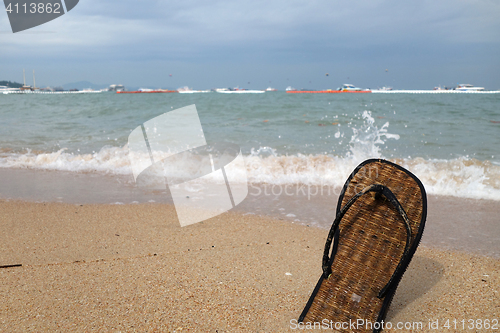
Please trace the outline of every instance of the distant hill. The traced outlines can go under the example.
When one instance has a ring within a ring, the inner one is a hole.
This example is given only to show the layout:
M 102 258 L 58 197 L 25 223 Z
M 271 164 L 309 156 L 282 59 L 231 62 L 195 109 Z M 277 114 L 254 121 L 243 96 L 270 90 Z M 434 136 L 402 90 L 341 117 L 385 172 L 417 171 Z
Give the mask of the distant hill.
M 23 86 L 22 84 L 16 82 L 6 81 L 0 81 L 0 86 L 7 86 L 11 88 L 19 88 Z
M 64 84 L 61 86 L 66 90 L 73 89 L 77 89 L 81 90 L 86 88 L 97 89 L 101 89 L 108 88 L 110 84 L 95 84 L 88 81 L 79 81 L 77 82 L 76 82 Z

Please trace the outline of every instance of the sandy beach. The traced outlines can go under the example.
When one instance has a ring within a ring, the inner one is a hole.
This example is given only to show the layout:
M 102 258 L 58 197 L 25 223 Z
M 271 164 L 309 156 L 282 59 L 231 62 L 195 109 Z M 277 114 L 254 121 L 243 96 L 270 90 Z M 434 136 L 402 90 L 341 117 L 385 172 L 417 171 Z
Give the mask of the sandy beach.
M 321 257 L 327 230 L 296 224 L 267 217 L 230 212 L 200 223 L 183 228 L 179 226 L 173 206 L 165 204 L 91 205 L 56 203 L 36 203 L 1 200 L 0 230 L 3 240 L 0 245 L 0 266 L 22 264 L 18 267 L 0 268 L 0 331 L 11 332 L 80 331 L 242 332 L 276 332 L 297 331 L 293 322 L 298 317 L 321 272 Z M 421 329 L 405 331 L 446 332 L 468 331 L 472 332 L 491 331 L 500 314 L 500 260 L 493 258 L 420 246 L 398 289 L 387 317 L 390 323 L 421 323 Z M 451 326 L 446 329 L 446 319 Z M 485 329 L 487 321 L 491 329 Z
M 7 15 L 3 17 L 0 76 L 0 333 L 105 332 L 229 333 L 330 332 L 354 333 L 379 332 L 500 332 L 500 0 L 466 1 L 264 1 L 81 1 L 77 0 L 24 2 L 4 0 Z M 315 322 L 329 315 L 339 321 L 360 318 L 359 322 Z M 336 228 L 333 241 L 329 233 L 334 220 Z M 383 323 L 361 321 L 384 317 Z M 327 237 L 331 256 L 324 254 Z

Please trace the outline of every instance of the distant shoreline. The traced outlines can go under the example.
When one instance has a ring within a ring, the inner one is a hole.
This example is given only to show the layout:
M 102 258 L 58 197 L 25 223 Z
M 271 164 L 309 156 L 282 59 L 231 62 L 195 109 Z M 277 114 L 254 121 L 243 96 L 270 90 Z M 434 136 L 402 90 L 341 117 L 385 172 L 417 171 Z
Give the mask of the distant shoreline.
M 94 91 L 5 91 L 1 93 L 6 94 L 83 94 L 96 93 L 100 93 L 103 91 L 96 91 L 92 90 Z

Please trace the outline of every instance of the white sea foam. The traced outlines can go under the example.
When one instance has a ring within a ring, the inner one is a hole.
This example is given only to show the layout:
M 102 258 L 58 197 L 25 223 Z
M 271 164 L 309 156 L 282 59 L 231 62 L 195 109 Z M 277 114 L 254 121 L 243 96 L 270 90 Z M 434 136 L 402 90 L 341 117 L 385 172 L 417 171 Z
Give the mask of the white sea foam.
M 409 159 L 391 159 L 396 163 L 410 170 L 422 181 L 428 194 L 443 195 L 479 199 L 500 200 L 500 167 L 492 164 L 488 161 L 484 162 L 478 160 L 462 157 L 451 160 L 425 160 L 421 158 Z M 304 184 L 320 186 L 330 186 L 341 187 L 351 172 L 358 164 L 358 159 L 319 155 L 301 155 L 297 156 L 281 156 L 261 158 L 249 155 L 246 160 L 247 170 L 250 182 L 282 185 L 287 184 Z
M 365 125 L 358 129 L 353 129 L 353 134 L 350 140 L 350 151 L 344 156 L 313 154 L 280 155 L 271 147 L 261 147 L 253 150 L 244 157 L 246 170 L 232 170 L 241 173 L 243 179 L 246 172 L 249 182 L 281 185 L 288 184 L 302 184 L 341 187 L 354 168 L 361 162 L 369 158 L 383 158 L 379 147 L 389 140 L 397 140 L 400 136 L 388 132 L 389 122 L 379 128 L 375 125 L 370 113 L 366 110 L 363 114 Z M 391 159 L 414 173 L 423 183 L 428 194 L 444 195 L 468 198 L 500 200 L 500 165 L 486 161 L 481 161 L 464 156 L 449 160 L 435 160 L 419 158 Z M 0 168 L 21 168 L 78 172 L 91 172 L 121 175 L 132 175 L 128 154 L 128 146 L 120 147 L 105 146 L 98 152 L 91 154 L 70 154 L 64 149 L 50 153 L 38 153 L 28 152 L 23 154 L 8 152 L 0 153 Z
M 500 167 L 488 161 L 481 161 L 464 157 L 460 157 L 452 160 L 425 160 L 421 158 L 411 159 L 396 162 L 412 171 L 423 183 L 428 193 L 442 195 L 479 199 L 485 199 L 500 200 Z
M 79 172 L 92 172 L 109 173 L 122 175 L 131 173 L 130 163 L 128 159 L 128 150 L 127 146 L 121 147 L 104 146 L 100 151 L 92 154 L 73 154 L 64 152 L 68 149 L 63 148 L 56 152 L 48 153 L 41 153 L 37 154 L 30 151 L 24 154 L 10 153 L 6 153 L 0 154 L 0 167 L 9 168 L 22 168 Z
M 352 170 L 363 160 L 368 157 L 384 157 L 382 156 L 359 156 L 352 152 L 349 156 L 343 157 L 324 155 L 306 155 L 300 154 L 289 156 L 268 154 L 272 149 L 265 147 L 244 157 L 246 170 L 239 170 L 242 174 L 246 171 L 249 182 L 281 185 L 286 184 L 304 184 L 341 187 Z M 451 160 L 426 160 L 422 158 L 404 159 L 392 159 L 397 163 L 412 171 L 424 184 L 428 194 L 446 195 L 469 198 L 500 200 L 500 167 L 488 161 L 481 161 L 464 157 Z M 34 153 L 4 155 L 0 157 L 0 167 L 9 168 L 22 168 L 46 170 L 55 170 L 75 172 L 92 172 L 123 175 L 132 175 L 128 155 L 128 150 L 126 146 L 121 148 L 115 147 L 105 147 L 95 154 L 74 155 L 66 153 L 62 150 L 52 153 L 32 154 Z M 260 154 L 264 150 L 267 154 Z

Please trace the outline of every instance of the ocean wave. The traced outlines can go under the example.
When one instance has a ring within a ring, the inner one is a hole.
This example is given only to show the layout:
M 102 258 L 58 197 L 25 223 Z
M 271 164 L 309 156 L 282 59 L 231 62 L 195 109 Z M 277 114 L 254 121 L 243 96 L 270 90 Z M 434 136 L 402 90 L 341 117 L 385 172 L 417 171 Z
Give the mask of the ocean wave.
M 246 172 L 249 183 L 263 183 L 279 185 L 292 184 L 305 184 L 309 185 L 341 187 L 351 172 L 366 156 L 357 156 L 352 154 L 344 157 L 328 155 L 310 155 L 300 154 L 288 156 L 276 155 L 271 147 L 263 147 L 244 156 L 246 170 L 239 170 L 242 174 Z M 467 198 L 481 199 L 500 200 L 500 166 L 494 164 L 489 161 L 481 161 L 465 157 L 461 157 L 449 160 L 434 160 L 420 158 L 388 159 L 412 171 L 423 183 L 428 194 L 452 196 Z M 66 153 L 64 149 L 51 153 L 38 153 L 28 152 L 23 154 L 11 153 L 0 154 L 0 168 L 23 168 L 39 170 L 53 170 L 75 172 L 93 172 L 118 175 L 132 175 L 128 154 L 127 145 L 123 147 L 103 147 L 98 153 L 81 155 Z
M 34 152 L 30 150 L 24 153 L 14 153 L 8 152 L 0 153 L 0 167 L 5 168 L 21 168 L 45 170 L 51 170 L 75 172 L 92 172 L 107 173 L 121 175 L 126 175 L 131 174 L 131 170 L 128 155 L 128 148 L 126 145 L 122 147 L 103 146 L 99 152 L 88 154 L 82 154 L 66 153 L 66 147 L 55 152 Z
M 354 128 L 349 145 L 349 150 L 344 157 L 328 154 L 280 154 L 272 147 L 260 147 L 244 154 L 245 170 L 232 170 L 241 174 L 241 179 L 247 178 L 249 182 L 279 185 L 294 184 L 341 187 L 354 168 L 363 161 L 369 158 L 384 158 L 379 147 L 389 140 L 398 140 L 400 135 L 388 133 L 389 122 L 377 128 L 369 111 L 365 111 L 362 115 L 365 123 L 359 128 Z M 487 161 L 482 161 L 465 156 L 447 160 L 443 159 L 405 158 L 396 159 L 392 158 L 388 159 L 410 170 L 422 181 L 428 194 L 441 195 L 478 199 L 500 200 L 500 165 Z M 66 149 L 61 149 L 55 152 L 42 152 L 28 151 L 20 153 L 0 148 L 0 168 L 21 168 L 75 172 L 93 172 L 117 175 L 129 175 L 133 183 L 132 171 L 128 154 L 128 145 L 122 147 L 105 146 L 93 154 L 80 154 L 68 153 Z M 161 159 L 162 154 L 169 155 L 165 152 L 152 152 L 156 160 Z
M 452 196 L 476 199 L 500 200 L 500 166 L 495 165 L 489 161 L 481 161 L 464 157 L 451 160 L 427 160 L 422 158 L 404 159 L 388 159 L 412 171 L 422 182 L 428 194 Z M 320 155 L 300 155 L 296 156 L 271 156 L 262 158 L 248 155 L 245 159 L 249 181 L 256 183 L 264 183 L 280 185 L 291 184 L 303 184 L 317 186 L 328 186 L 341 187 L 351 172 L 360 162 L 359 158 L 351 157 L 340 157 Z

